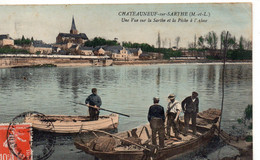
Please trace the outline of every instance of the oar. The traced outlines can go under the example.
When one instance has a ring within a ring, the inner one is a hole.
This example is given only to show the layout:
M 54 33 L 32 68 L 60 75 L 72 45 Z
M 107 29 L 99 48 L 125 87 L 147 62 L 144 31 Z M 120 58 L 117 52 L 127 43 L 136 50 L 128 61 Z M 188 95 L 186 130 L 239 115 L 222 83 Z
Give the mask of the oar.
M 131 141 L 117 136 L 109 133 L 101 130 L 87 129 L 81 129 L 84 130 L 95 132 L 98 132 L 103 133 L 116 138 L 120 139 L 120 140 L 128 142 L 139 147 L 144 149 L 148 151 L 152 151 L 148 148 L 143 146 Z
M 131 116 L 125 114 L 114 111 L 113 111 L 106 109 L 102 108 L 100 108 L 98 109 L 102 110 L 114 113 L 124 116 L 129 117 Z M 86 104 L 76 102 L 70 101 L 71 102 L 76 104 L 80 104 L 81 105 L 86 106 Z M 91 106 L 87 106 L 89 107 L 96 108 L 92 106 Z

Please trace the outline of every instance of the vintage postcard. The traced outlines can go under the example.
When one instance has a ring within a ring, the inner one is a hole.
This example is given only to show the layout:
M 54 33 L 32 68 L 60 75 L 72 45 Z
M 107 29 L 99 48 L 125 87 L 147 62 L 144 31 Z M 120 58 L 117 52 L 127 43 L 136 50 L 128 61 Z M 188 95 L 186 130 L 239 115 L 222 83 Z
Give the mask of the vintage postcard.
M 149 159 L 167 160 L 182 159 L 224 159 L 228 158 L 253 159 L 253 136 L 253 62 L 255 41 L 253 31 L 255 2 L 176 3 L 123 3 L 33 4 L 0 4 L 0 87 L 0 122 L 14 128 L 27 124 L 28 138 L 32 137 L 31 141 L 21 149 L 13 151 L 7 143 L 10 129 L 1 130 L 1 141 L 5 147 L 0 153 L 0 160 L 12 159 L 100 159 L 104 160 Z M 24 142 L 24 134 L 20 137 L 13 134 L 13 140 Z

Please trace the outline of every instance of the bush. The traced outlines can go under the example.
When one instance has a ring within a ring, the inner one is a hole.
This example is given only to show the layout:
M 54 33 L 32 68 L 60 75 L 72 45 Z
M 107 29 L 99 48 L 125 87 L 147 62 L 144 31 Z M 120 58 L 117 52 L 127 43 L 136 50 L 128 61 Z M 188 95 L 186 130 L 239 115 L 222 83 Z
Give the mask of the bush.
M 220 60 L 222 59 L 218 56 L 207 56 L 205 57 L 209 60 Z
M 252 50 L 247 50 L 237 49 L 235 50 L 229 50 L 227 54 L 227 58 L 229 59 L 236 60 L 252 60 Z
M 12 48 L 9 46 L 5 46 L 1 48 L 0 49 L 0 54 L 29 54 L 29 52 L 27 50 L 23 49 L 16 49 Z
M 253 118 L 252 115 L 253 109 L 252 105 L 248 105 L 245 109 L 244 112 L 244 116 L 241 118 L 237 119 L 237 121 L 239 125 L 235 126 L 232 126 L 233 131 L 235 131 L 234 135 L 235 134 L 246 135 L 250 141 L 250 135 L 252 138 L 251 132 L 253 127 L 252 118 Z
M 247 136 L 246 137 L 246 141 L 248 142 L 252 142 L 253 140 L 253 136 L 251 135 Z

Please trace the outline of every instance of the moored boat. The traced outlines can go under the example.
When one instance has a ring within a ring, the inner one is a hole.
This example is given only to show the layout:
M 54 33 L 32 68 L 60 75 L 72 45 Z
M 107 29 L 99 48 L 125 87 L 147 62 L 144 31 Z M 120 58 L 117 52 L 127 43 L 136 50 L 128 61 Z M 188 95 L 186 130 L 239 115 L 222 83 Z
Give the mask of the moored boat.
M 33 114 L 29 114 L 25 116 L 24 122 L 28 123 L 32 123 L 32 127 L 40 131 L 59 133 L 72 133 L 87 132 L 88 130 L 105 129 L 103 130 L 110 129 L 115 129 L 118 127 L 119 121 L 119 115 L 114 113 L 109 115 L 99 116 L 99 119 L 95 121 L 90 121 L 90 117 L 88 116 L 77 116 L 57 115 L 45 115 Z
M 187 136 L 181 135 L 182 139 L 180 140 L 172 136 L 170 139 L 165 140 L 165 148 L 159 148 L 151 144 L 151 130 L 149 124 L 144 125 L 133 129 L 128 131 L 122 132 L 113 135 L 109 134 L 106 136 L 100 136 L 94 139 L 90 140 L 84 139 L 84 137 L 79 137 L 79 139 L 76 139 L 74 143 L 77 148 L 84 151 L 88 154 L 90 154 L 103 160 L 143 160 L 152 158 L 158 160 L 163 160 L 172 157 L 178 157 L 182 155 L 196 150 L 205 145 L 214 137 L 214 133 L 217 127 L 217 121 L 220 115 L 220 110 L 213 109 L 209 109 L 209 110 L 199 113 L 197 119 L 197 134 L 193 135 L 190 130 Z M 180 122 L 182 127 L 184 125 L 184 121 L 182 116 Z

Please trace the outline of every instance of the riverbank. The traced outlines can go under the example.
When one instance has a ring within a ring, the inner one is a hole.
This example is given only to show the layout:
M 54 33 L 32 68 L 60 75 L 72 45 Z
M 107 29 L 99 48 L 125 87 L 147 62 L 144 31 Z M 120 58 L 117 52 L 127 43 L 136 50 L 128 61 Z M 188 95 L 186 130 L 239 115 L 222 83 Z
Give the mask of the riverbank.
M 0 60 L 0 68 L 13 68 L 26 67 L 30 67 L 42 65 L 42 66 L 47 65 L 51 65 L 59 67 L 70 66 L 68 67 L 77 66 L 108 66 L 112 65 L 113 61 L 110 59 L 104 59 L 100 58 L 98 59 L 94 58 L 90 59 L 82 58 L 60 58 L 32 57 L 28 58 L 22 57 L 1 57 Z
M 164 64 L 181 63 L 223 63 L 223 61 L 221 60 L 139 60 L 135 61 L 113 61 L 113 65 L 147 65 L 160 64 Z M 227 63 L 252 63 L 252 60 L 228 60 Z
M 110 59 L 94 59 L 66 58 L 53 58 L 35 57 L 31 58 L 11 57 L 4 57 L 0 59 L 0 68 L 11 68 L 28 67 L 38 65 L 44 65 L 48 64 L 59 67 L 73 67 L 94 66 L 100 66 L 121 65 L 146 65 L 161 64 L 165 64 L 186 63 L 223 63 L 223 61 L 219 60 L 147 60 L 125 61 L 114 61 Z M 252 63 L 252 61 L 250 60 L 234 61 L 228 60 L 227 63 Z

